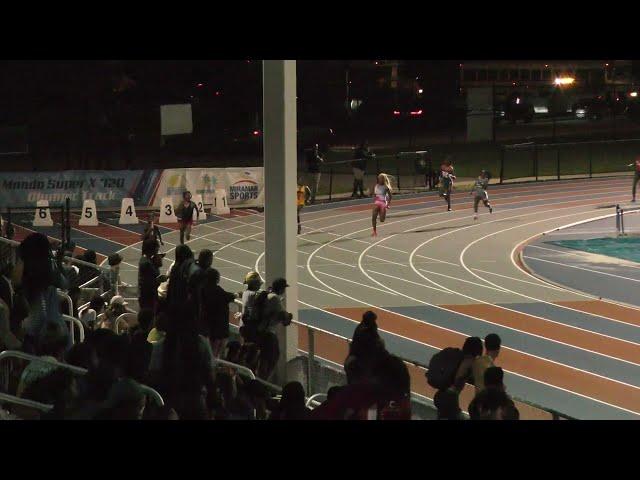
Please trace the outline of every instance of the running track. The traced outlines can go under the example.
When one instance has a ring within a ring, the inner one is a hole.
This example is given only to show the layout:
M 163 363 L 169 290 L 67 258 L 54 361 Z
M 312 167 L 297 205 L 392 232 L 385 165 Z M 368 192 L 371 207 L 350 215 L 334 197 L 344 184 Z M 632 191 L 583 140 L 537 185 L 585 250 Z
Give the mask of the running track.
M 640 419 L 640 305 L 624 305 L 588 296 L 544 281 L 522 270 L 517 257 L 524 244 L 543 232 L 613 213 L 601 206 L 629 201 L 628 178 L 582 180 L 493 187 L 490 191 L 494 214 L 482 209 L 479 221 L 472 220 L 472 198 L 466 193 L 453 194 L 453 212 L 447 212 L 443 201 L 433 193 L 396 198 L 377 239 L 370 237 L 370 201 L 357 200 L 306 208 L 302 215 L 303 233 L 298 240 L 299 321 L 349 338 L 365 309 L 374 309 L 388 349 L 406 359 L 426 364 L 434 352 L 448 346 L 461 346 L 466 336 L 499 333 L 504 344 L 496 363 L 505 369 L 505 384 L 513 395 L 581 419 Z M 231 291 L 241 290 L 243 277 L 251 268 L 264 272 L 264 218 L 256 212 L 233 211 L 229 217 L 211 217 L 196 227 L 190 245 L 196 251 L 205 247 L 214 250 L 214 263 L 223 276 L 223 287 Z M 141 226 L 117 226 L 115 219 L 107 219 L 98 227 L 74 227 L 72 235 L 79 247 L 92 248 L 105 256 L 119 250 L 125 259 L 122 274 L 124 281 L 135 285 Z M 316 354 L 341 365 L 346 353 L 346 343 L 328 335 L 316 335 Z M 433 390 L 427 386 L 422 370 L 410 366 L 413 392 L 432 398 Z M 174 225 L 163 230 L 168 267 L 178 236 Z M 469 388 L 461 396 L 465 408 L 473 393 Z M 300 328 L 300 349 L 306 348 L 306 336 Z

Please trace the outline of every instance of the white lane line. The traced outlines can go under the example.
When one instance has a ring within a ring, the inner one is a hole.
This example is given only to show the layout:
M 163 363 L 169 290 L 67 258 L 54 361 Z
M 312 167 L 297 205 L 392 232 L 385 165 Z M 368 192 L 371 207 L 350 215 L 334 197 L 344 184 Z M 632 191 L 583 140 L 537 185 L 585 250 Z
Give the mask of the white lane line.
M 562 266 L 567 268 L 571 268 L 590 272 L 617 278 L 621 279 L 640 283 L 640 279 L 636 279 L 632 278 L 609 273 L 587 268 L 566 264 L 560 262 L 552 261 L 540 258 L 524 256 L 525 259 L 543 262 L 549 263 Z
M 479 283 L 467 280 L 436 272 L 431 271 L 424 269 L 418 269 L 424 273 L 431 274 L 441 276 L 453 280 L 459 281 L 465 283 L 467 283 L 481 287 L 491 289 L 497 291 L 501 293 L 507 293 L 503 288 L 497 288 Z
M 512 370 L 504 369 L 506 372 L 533 382 L 566 392 L 567 393 L 619 410 L 627 412 L 638 416 L 640 413 L 629 409 L 606 402 L 590 396 L 548 383 L 542 380 L 527 376 Z M 431 348 L 438 352 L 441 348 L 433 345 L 386 330 L 379 328 L 379 331 L 398 338 L 417 344 Z M 359 322 L 350 318 L 307 303 L 299 300 L 301 304 L 347 321 L 358 324 Z M 411 318 L 404 315 L 398 314 L 406 318 Z M 307 325 L 311 328 L 317 328 L 311 325 Z
M 515 277 L 505 275 L 494 272 L 483 270 L 476 268 L 471 269 L 477 271 L 484 273 L 501 277 L 516 281 L 533 285 L 540 287 L 544 287 L 558 291 L 563 291 L 561 288 L 551 285 L 544 284 L 532 282 L 527 280 L 519 279 Z
M 590 254 L 590 252 L 582 251 L 580 252 L 559 250 L 540 246 L 536 245 L 527 245 L 527 247 L 532 248 L 558 253 L 558 254 L 574 256 L 584 259 L 585 256 Z M 622 264 L 616 264 L 616 266 L 629 268 L 640 269 L 640 265 Z M 605 257 L 607 255 L 601 254 Z
M 316 271 L 316 273 L 331 277 L 339 280 L 358 285 L 363 287 L 382 292 L 391 296 L 397 296 L 397 295 L 386 290 L 375 287 L 357 282 L 341 277 L 329 274 L 325 272 Z M 331 289 L 333 290 L 337 292 L 337 290 Z
M 383 276 L 391 278 L 422 287 L 432 289 L 444 293 L 450 294 L 452 293 L 432 286 L 417 282 L 412 281 L 404 278 L 398 277 L 380 272 L 375 271 L 371 269 L 368 269 L 369 272 Z

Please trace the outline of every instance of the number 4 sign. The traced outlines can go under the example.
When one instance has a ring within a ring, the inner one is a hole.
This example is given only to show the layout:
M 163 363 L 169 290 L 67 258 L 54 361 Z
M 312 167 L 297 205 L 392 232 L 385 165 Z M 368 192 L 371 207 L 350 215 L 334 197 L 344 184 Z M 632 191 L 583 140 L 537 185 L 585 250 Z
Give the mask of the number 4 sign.
M 139 222 L 136 212 L 133 198 L 123 198 L 121 206 L 121 211 L 120 215 L 119 224 L 123 225 L 127 225 L 138 224 Z
M 80 226 L 98 226 L 98 222 L 97 211 L 95 200 L 91 199 L 88 199 L 84 201 L 80 218 L 79 223 Z

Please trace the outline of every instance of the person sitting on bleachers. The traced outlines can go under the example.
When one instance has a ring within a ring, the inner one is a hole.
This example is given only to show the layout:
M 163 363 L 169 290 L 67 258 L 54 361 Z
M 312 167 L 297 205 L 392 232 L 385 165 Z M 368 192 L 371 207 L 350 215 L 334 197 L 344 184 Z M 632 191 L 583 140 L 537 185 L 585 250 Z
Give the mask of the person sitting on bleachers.
M 37 355 L 43 359 L 55 362 L 60 362 L 63 360 L 67 344 L 66 332 L 60 330 L 60 326 L 54 323 L 50 323 L 45 326 L 45 330 L 37 347 Z M 41 362 L 33 361 L 23 370 L 17 390 L 17 396 L 21 396 L 26 388 L 40 378 L 45 376 L 57 368 L 55 365 L 47 362 Z

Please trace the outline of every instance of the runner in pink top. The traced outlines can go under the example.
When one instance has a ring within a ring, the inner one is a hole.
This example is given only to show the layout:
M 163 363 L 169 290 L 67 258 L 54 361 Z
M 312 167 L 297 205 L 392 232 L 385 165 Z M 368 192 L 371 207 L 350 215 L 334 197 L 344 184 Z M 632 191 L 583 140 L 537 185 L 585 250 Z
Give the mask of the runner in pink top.
M 382 173 L 377 176 L 377 182 L 373 189 L 374 201 L 374 205 L 372 211 L 372 221 L 373 231 L 372 236 L 377 236 L 377 231 L 376 227 L 378 215 L 381 223 L 385 221 L 386 215 L 386 210 L 389 208 L 392 194 L 392 190 L 390 180 L 387 174 Z

